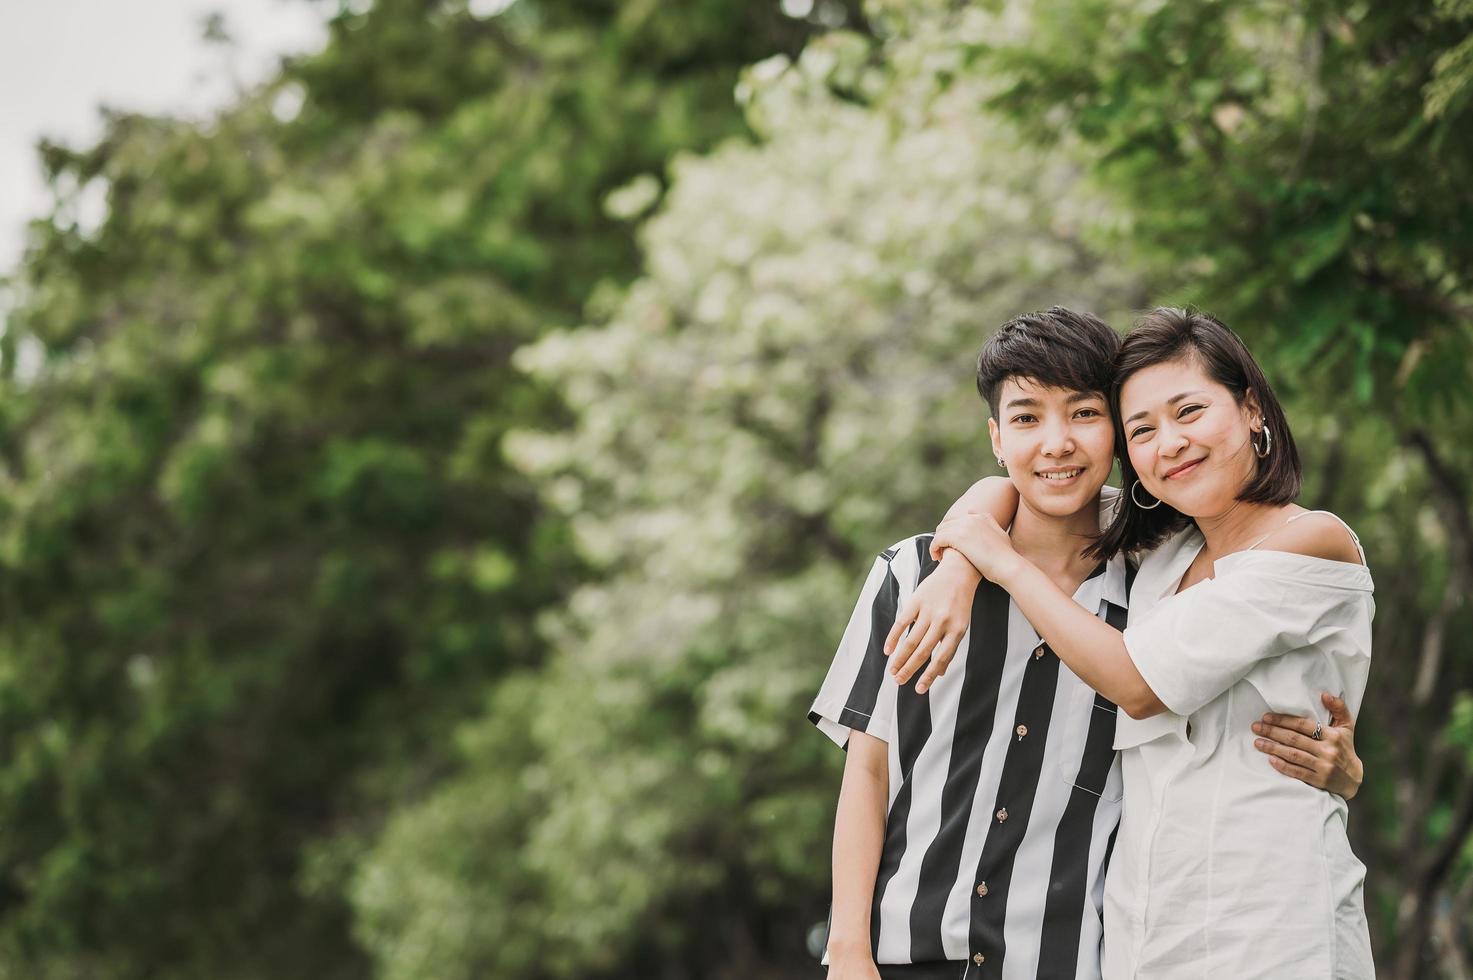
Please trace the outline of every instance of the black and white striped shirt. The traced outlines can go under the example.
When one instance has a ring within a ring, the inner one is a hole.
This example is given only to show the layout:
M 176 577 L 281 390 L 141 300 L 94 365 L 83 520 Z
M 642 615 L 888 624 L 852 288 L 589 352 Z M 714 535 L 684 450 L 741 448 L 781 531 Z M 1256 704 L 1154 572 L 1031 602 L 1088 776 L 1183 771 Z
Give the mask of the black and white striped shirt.
M 975 594 L 970 628 L 946 674 L 924 695 L 897 687 L 882 648 L 899 606 L 936 565 L 927 555 L 931 534 L 901 542 L 877 558 L 809 717 L 840 746 L 857 730 L 888 742 L 890 778 L 886 833 L 873 900 L 871 938 L 877 964 L 970 960 L 969 978 L 1099 978 L 1104 874 L 1119 817 L 1122 780 L 1113 745 L 1117 708 L 1078 679 L 1045 645 L 1004 590 L 985 580 Z M 1129 583 L 1125 559 L 1118 557 L 1095 571 L 1073 598 L 1117 627 L 1124 628 Z

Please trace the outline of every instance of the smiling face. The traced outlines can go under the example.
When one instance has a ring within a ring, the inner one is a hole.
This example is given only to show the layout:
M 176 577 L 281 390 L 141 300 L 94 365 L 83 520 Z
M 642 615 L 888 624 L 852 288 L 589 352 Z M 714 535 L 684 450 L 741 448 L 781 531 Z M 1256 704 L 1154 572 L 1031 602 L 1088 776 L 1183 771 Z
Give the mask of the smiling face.
M 994 453 L 1004 464 L 1025 505 L 1041 515 L 1058 518 L 1071 516 L 1086 508 L 1096 508 L 1098 495 L 1113 465 L 1114 433 L 1103 393 L 1078 391 L 1037 384 L 1027 378 L 1009 377 L 1002 382 L 997 393 L 998 416 L 988 420 Z
M 1145 491 L 1191 518 L 1221 515 L 1232 508 L 1257 472 L 1257 461 L 1251 439 L 1264 426 L 1257 402 L 1251 390 L 1240 404 L 1230 389 L 1209 377 L 1195 357 L 1187 356 L 1143 368 L 1129 376 L 1120 390 L 1119 400 L 1128 457 Z

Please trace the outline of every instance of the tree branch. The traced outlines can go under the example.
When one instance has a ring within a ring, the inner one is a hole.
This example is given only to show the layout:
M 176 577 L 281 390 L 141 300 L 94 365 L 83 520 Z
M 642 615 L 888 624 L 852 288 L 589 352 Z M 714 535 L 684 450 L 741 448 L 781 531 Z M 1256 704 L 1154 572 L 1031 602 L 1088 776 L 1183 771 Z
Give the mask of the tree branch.
M 1452 550 L 1455 561 L 1460 564 L 1465 578 L 1473 578 L 1473 519 L 1467 504 L 1469 494 L 1458 475 L 1443 458 L 1425 430 L 1413 427 L 1406 435 L 1421 454 L 1441 503 L 1456 545 Z

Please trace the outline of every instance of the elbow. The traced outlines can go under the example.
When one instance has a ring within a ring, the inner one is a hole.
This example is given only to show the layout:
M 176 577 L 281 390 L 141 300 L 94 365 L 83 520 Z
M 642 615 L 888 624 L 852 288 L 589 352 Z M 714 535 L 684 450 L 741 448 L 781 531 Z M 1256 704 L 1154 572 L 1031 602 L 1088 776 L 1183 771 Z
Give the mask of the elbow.
M 1119 707 L 1130 717 L 1135 720 L 1144 720 L 1166 712 L 1167 708 L 1147 686 L 1142 683 L 1139 688 L 1130 692 L 1129 696 L 1119 702 Z

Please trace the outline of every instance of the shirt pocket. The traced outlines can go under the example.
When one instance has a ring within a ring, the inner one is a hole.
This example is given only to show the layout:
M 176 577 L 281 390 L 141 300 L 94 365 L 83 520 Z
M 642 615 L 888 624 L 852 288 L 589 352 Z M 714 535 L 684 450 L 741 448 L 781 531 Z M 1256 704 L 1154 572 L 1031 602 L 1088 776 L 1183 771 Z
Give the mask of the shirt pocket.
M 1123 794 L 1123 783 L 1114 744 L 1118 709 L 1114 704 L 1079 681 L 1077 688 L 1068 698 L 1065 716 L 1062 720 L 1058 772 L 1061 778 L 1075 788 L 1100 797 L 1108 802 L 1119 802 Z

